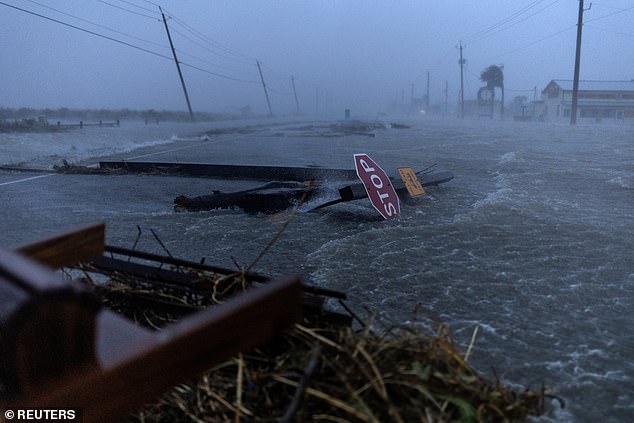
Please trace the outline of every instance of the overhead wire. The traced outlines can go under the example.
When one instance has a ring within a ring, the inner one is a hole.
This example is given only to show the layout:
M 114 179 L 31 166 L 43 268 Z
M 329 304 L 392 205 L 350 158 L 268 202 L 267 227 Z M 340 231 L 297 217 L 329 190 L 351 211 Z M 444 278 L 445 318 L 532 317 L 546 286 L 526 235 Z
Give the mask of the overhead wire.
M 604 19 L 615 15 L 633 10 L 634 10 L 634 6 L 631 7 L 617 10 L 617 11 L 601 16 L 598 17 L 585 20 L 584 25 L 590 22 L 594 22 L 598 20 Z
M 26 0 L 41 7 L 51 10 L 55 12 L 78 20 L 112 32 L 121 35 L 159 47 L 169 49 L 168 47 L 162 44 L 129 34 L 101 24 L 94 22 L 90 20 L 73 15 L 52 7 L 39 2 L 34 0 Z
M 576 23 L 572 25 L 564 28 L 556 32 L 550 34 L 544 37 L 532 42 L 523 45 L 519 47 L 493 57 L 488 60 L 494 60 L 500 57 L 506 56 L 540 43 L 547 40 L 555 37 L 576 27 Z
M 166 10 L 165 10 L 172 19 L 190 33 L 209 45 L 214 47 L 222 52 L 216 51 L 216 54 L 221 55 L 221 56 L 231 60 L 240 61 L 251 64 L 256 61 L 256 58 L 233 50 L 225 46 L 221 43 L 215 40 L 192 27 L 177 17 L 172 13 Z M 232 57 L 226 55 L 232 55 Z
M 192 39 L 180 31 L 174 28 L 171 28 L 170 31 L 175 33 L 184 39 L 190 42 L 207 51 L 209 51 L 205 46 L 200 44 L 195 40 Z M 216 63 L 211 62 L 191 54 L 187 53 L 183 53 L 189 55 L 189 56 L 197 59 L 208 64 L 231 71 L 235 72 L 239 71 L 237 69 L 226 66 Z M 181 49 L 178 49 L 179 53 L 182 53 L 182 51 Z
M 102 38 L 139 50 L 165 59 L 172 60 L 170 57 L 162 54 L 124 41 L 102 34 L 53 18 L 22 8 L 0 1 L 0 5 L 1 5 L 47 20 L 51 21 L 58 24 L 90 34 Z
M 634 37 L 634 33 L 629 33 L 618 31 L 611 30 L 606 28 L 598 27 L 597 26 L 584 24 L 584 27 L 601 31 L 618 35 L 633 37 Z
M 551 7 L 561 0 L 554 0 L 546 5 L 542 8 L 527 16 L 524 16 L 523 19 L 517 20 L 513 22 L 506 26 L 503 26 L 498 29 L 481 36 L 475 39 L 472 39 L 471 42 L 476 42 L 490 37 L 499 33 L 507 30 L 541 13 L 545 10 Z
M 119 9 L 127 12 L 133 14 L 147 18 L 154 20 L 159 20 L 161 19 L 156 16 L 152 16 L 130 10 L 123 7 L 118 6 L 103 0 L 96 0 L 101 3 L 117 9 Z
M 173 62 L 173 58 L 157 52 L 128 42 L 106 35 L 71 24 L 51 17 L 0 1 L 0 5 L 14 9 L 43 19 L 95 36 L 150 54 Z M 224 79 L 248 83 L 257 83 L 258 81 L 236 78 L 206 69 L 184 62 L 178 61 L 181 64 L 208 74 L 216 76 Z
M 116 0 L 118 1 L 132 6 L 152 13 L 156 13 L 156 11 L 155 9 L 151 9 L 141 6 L 138 5 L 130 1 L 126 0 Z
M 535 0 L 508 16 L 486 28 L 469 35 L 463 38 L 463 40 L 472 40 L 473 38 L 480 37 L 490 32 L 495 30 L 500 27 L 525 13 L 545 0 Z

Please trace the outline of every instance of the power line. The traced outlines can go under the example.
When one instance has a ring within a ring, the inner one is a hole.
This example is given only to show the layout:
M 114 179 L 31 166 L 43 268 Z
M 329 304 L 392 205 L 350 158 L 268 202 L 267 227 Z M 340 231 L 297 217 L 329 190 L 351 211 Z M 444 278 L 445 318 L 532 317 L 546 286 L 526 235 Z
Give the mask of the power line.
M 181 32 L 175 29 L 180 35 L 187 39 L 201 48 L 214 55 L 220 57 L 239 63 L 252 65 L 252 61 L 248 61 L 245 59 L 233 57 L 228 55 L 221 50 L 213 49 L 214 45 L 199 35 L 194 32 L 190 29 L 186 27 L 172 16 L 170 16 L 174 21 L 175 23 L 179 25 L 191 34 L 197 38 L 203 41 L 203 44 L 199 41 L 194 40 Z
M 567 31 L 568 31 L 576 26 L 576 24 L 566 27 L 559 31 L 550 34 L 533 42 L 523 45 L 515 49 L 506 52 L 491 58 L 490 60 L 494 60 L 500 57 L 508 55 L 524 49 L 532 46 L 559 35 Z
M 101 3 L 117 9 L 119 9 L 127 12 L 133 14 L 147 18 L 154 20 L 160 21 L 160 19 L 155 16 L 151 16 L 138 12 L 133 11 L 113 4 L 105 1 L 103 0 L 96 0 Z
M 507 30 L 537 15 L 552 6 L 559 2 L 559 0 L 555 0 L 550 3 L 546 5 L 542 8 L 520 20 L 513 22 L 509 25 L 500 28 L 487 34 L 481 36 L 472 41 L 472 42 L 481 40 L 492 36 L 499 33 Z
M 13 9 L 57 23 L 61 25 L 75 29 L 89 34 L 115 42 L 162 58 L 167 59 L 171 61 L 172 59 L 168 56 L 162 54 L 124 41 L 105 35 L 71 24 L 25 9 L 0 1 L 0 4 Z
M 535 0 L 517 11 L 488 27 L 477 32 L 462 38 L 465 39 L 470 39 L 483 36 L 483 35 L 495 30 L 500 27 L 525 13 L 545 0 Z
M 41 3 L 34 0 L 26 0 L 32 3 L 55 12 L 90 24 L 127 37 L 150 44 L 163 48 L 165 48 L 165 46 L 161 44 L 148 40 L 129 34 L 123 32 L 101 24 L 79 17 L 65 12 L 47 5 Z
M 616 15 L 622 13 L 632 10 L 634 10 L 634 6 L 624 9 L 620 9 L 614 12 L 585 21 L 585 23 L 592 22 L 599 20 Z
M 156 14 L 156 10 L 155 9 L 151 9 L 141 6 L 138 5 L 132 2 L 125 0 L 117 0 L 120 2 L 131 5 L 131 6 Z
M 205 69 L 196 66 L 191 64 L 180 61 L 179 62 L 183 65 L 192 68 L 211 75 L 217 76 L 221 78 L 238 82 L 251 83 L 257 84 L 260 81 L 253 80 L 249 80 L 231 77 L 226 75 L 215 72 Z
M 177 17 L 173 13 L 168 12 L 170 16 L 174 21 L 192 34 L 206 43 L 227 54 L 233 55 L 235 57 L 230 57 L 217 52 L 214 53 L 231 60 L 239 61 L 250 64 L 258 60 L 255 57 L 246 55 L 233 50 L 214 40 L 189 25 Z
M 61 25 L 105 39 L 156 56 L 170 61 L 174 61 L 171 57 L 127 42 L 119 39 L 102 34 L 53 18 L 25 9 L 0 1 L 0 5 L 1 5 L 29 14 Z M 184 62 L 180 62 L 181 64 L 208 74 L 216 76 L 225 79 L 239 82 L 256 83 L 258 81 L 246 80 L 232 77 L 195 66 Z
M 191 54 L 182 52 L 184 53 L 181 53 L 211 65 L 231 71 L 235 72 L 239 71 L 237 69 L 228 67 L 220 64 L 210 62 L 206 60 Z M 209 52 L 214 53 L 205 47 L 207 46 L 202 45 L 195 40 L 192 39 L 176 29 L 172 28 L 172 31 L 187 40 L 201 48 Z M 179 49 L 179 53 L 183 51 Z
M 634 37 L 634 33 L 629 33 L 617 31 L 615 31 L 608 29 L 591 25 L 584 24 L 585 27 L 601 31 L 618 35 L 633 37 Z

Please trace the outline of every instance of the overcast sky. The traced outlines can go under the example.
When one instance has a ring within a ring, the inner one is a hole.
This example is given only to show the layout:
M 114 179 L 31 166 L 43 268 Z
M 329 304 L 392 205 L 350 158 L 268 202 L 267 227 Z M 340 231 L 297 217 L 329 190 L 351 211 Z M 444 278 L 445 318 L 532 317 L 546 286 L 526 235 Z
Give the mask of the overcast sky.
M 294 111 L 291 75 L 295 78 L 301 109 L 308 112 L 315 112 L 318 89 L 320 110 L 328 107 L 332 114 L 347 108 L 359 113 L 377 113 L 394 101 L 409 100 L 413 83 L 416 97 L 424 95 L 428 70 L 431 74 L 431 103 L 444 100 L 443 88 L 448 80 L 450 103 L 457 101 L 460 81 L 457 46 L 461 39 L 465 47 L 465 98 L 473 98 L 481 83 L 477 76 L 489 64 L 504 64 L 507 101 L 518 95 L 533 96 L 533 86 L 541 91 L 550 79 L 573 79 L 578 0 L 381 0 L 310 0 L 170 0 L 151 2 L 143 0 L 0 0 L 5 3 L 134 45 L 149 52 L 121 44 L 0 4 L 0 107 L 22 107 L 118 108 L 187 110 L 158 6 L 165 8 L 194 111 L 225 111 L 249 105 L 257 112 L 266 112 L 266 104 L 255 61 L 260 59 L 275 113 Z M 597 0 L 585 14 L 581 79 L 627 80 L 634 79 L 634 3 L 630 0 Z

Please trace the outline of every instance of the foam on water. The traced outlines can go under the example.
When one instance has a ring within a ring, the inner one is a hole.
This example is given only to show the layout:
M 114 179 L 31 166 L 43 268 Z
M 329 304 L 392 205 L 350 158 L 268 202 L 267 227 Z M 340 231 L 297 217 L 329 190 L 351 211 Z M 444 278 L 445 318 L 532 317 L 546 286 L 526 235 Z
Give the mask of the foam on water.
M 139 148 L 186 140 L 198 139 L 203 140 L 205 136 L 187 137 L 175 135 L 179 132 L 199 132 L 206 127 L 201 124 L 168 124 L 146 126 L 137 122 L 130 122 L 122 121 L 121 127 L 109 128 L 90 127 L 47 133 L 0 133 L 0 165 L 21 165 L 50 167 L 63 161 L 76 162 L 95 157 L 101 157 L 112 154 L 129 152 Z

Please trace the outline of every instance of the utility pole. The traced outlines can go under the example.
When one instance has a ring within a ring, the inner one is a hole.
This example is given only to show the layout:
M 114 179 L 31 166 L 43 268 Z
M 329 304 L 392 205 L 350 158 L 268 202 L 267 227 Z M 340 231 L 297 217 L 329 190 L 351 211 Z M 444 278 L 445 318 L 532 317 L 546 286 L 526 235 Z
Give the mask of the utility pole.
M 427 84 L 426 103 L 426 113 L 429 113 L 430 111 L 430 73 L 428 70 L 427 75 Z
M 190 116 L 191 121 L 194 121 L 194 117 L 187 90 L 181 70 L 179 62 L 177 58 L 175 50 L 169 30 L 166 19 L 161 7 L 159 7 L 167 34 L 173 56 L 180 79 L 185 97 L 187 104 Z
M 296 89 L 295 85 L 294 78 L 295 77 L 291 76 L 291 79 L 294 96 L 296 107 L 296 111 L 298 115 L 300 112 L 300 111 Z
M 581 50 L 582 31 L 583 21 L 583 14 L 585 10 L 590 10 L 592 3 L 588 9 L 584 9 L 584 0 L 579 0 L 579 5 L 577 29 L 576 51 L 574 73 L 573 88 L 572 99 L 571 116 L 570 125 L 576 125 L 577 115 L 578 92 L 579 84 L 580 58 Z
M 463 58 L 463 46 L 461 40 L 460 43 L 459 47 L 460 53 L 460 58 L 459 62 L 460 66 L 460 76 L 461 80 L 460 89 L 460 95 L 461 113 L 461 117 L 463 120 L 465 116 L 464 99 L 464 88 L 463 67 L 464 63 L 465 65 L 465 61 Z
M 256 61 L 256 62 L 261 80 L 265 95 L 269 111 L 269 116 L 273 118 L 273 114 L 268 94 L 261 69 L 259 61 Z
M 448 110 L 448 82 L 446 79 L 445 84 L 444 93 L 445 97 L 444 114 L 447 114 Z
M 504 81 L 504 77 L 503 73 L 504 65 L 500 65 L 499 68 L 500 68 L 502 72 L 501 91 L 501 105 L 500 114 L 501 120 L 504 120 L 505 99 Z
M 411 87 L 410 100 L 410 104 L 409 111 L 408 115 L 410 115 L 412 112 L 414 108 L 414 85 L 412 82 Z

